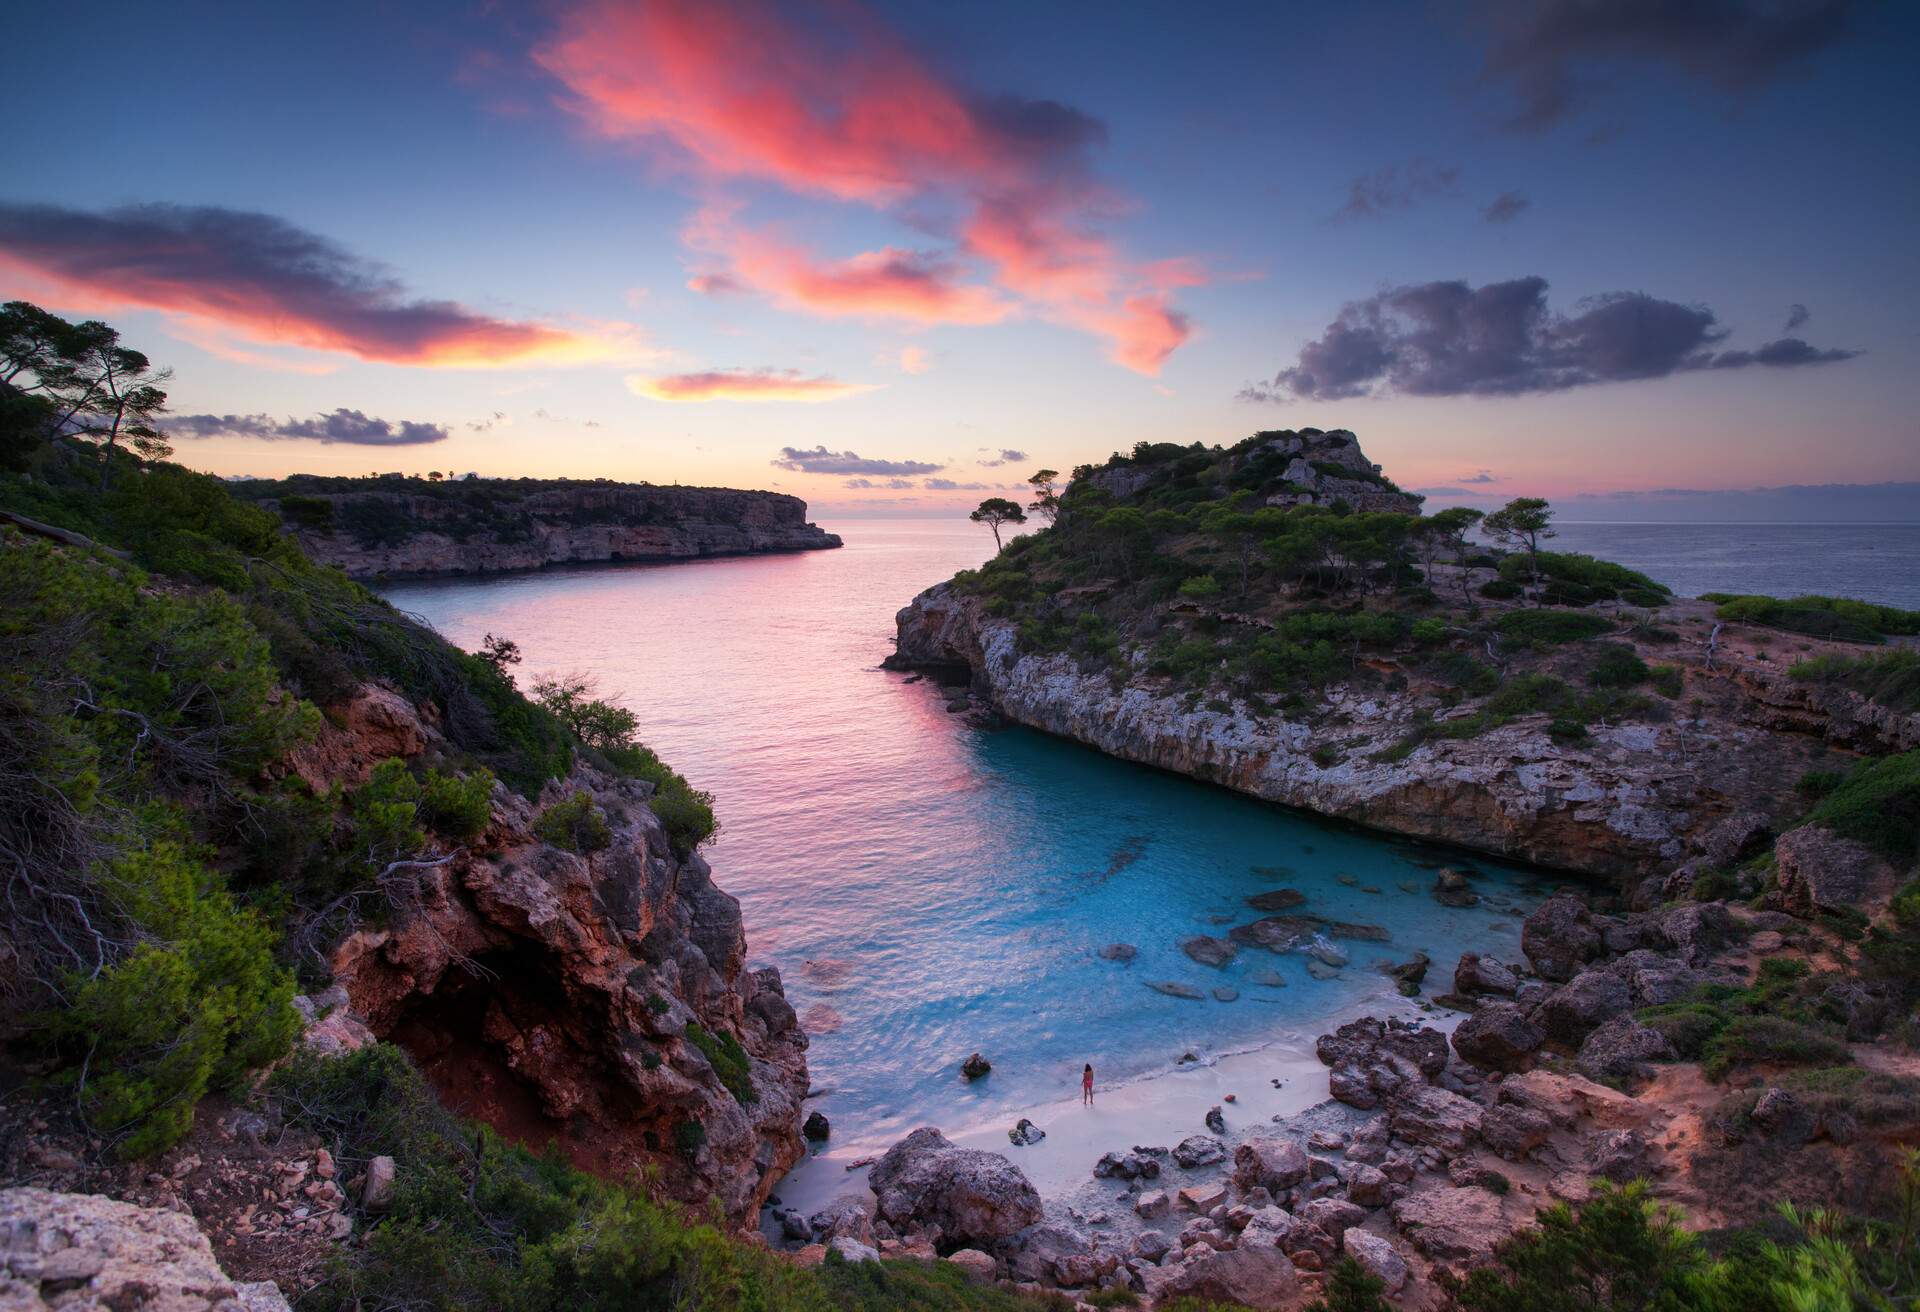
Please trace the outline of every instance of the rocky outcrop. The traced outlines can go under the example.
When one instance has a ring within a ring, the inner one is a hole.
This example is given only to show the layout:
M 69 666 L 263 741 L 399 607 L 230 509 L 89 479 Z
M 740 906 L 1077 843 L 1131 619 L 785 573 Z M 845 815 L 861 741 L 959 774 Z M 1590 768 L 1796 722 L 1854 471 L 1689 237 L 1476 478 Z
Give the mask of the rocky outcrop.
M 552 1141 L 579 1166 L 611 1177 L 653 1171 L 664 1194 L 699 1204 L 713 1197 L 734 1223 L 750 1220 L 778 1178 L 802 1156 L 801 1103 L 807 1088 L 806 1041 L 774 967 L 749 969 L 739 904 L 716 885 L 702 857 L 676 854 L 648 803 L 652 785 L 583 769 L 548 787 L 537 806 L 497 785 L 488 830 L 478 842 L 416 872 L 389 896 L 392 910 L 383 928 L 354 931 L 331 952 L 331 967 L 352 1011 L 372 1032 L 409 1050 L 450 1107 L 538 1148 Z M 586 792 L 607 821 L 611 842 L 589 858 L 543 842 L 531 832 L 537 810 L 579 792 Z M 365 753 L 338 749 L 308 768 L 355 769 Z M 383 749 L 394 736 L 399 708 L 382 702 Z M 415 721 L 417 741 L 435 741 L 433 727 Z
M 305 517 L 285 516 L 306 554 L 356 577 L 485 573 L 576 563 L 659 561 L 833 548 L 842 540 L 806 521 L 806 503 L 797 497 L 772 492 L 592 482 L 529 483 L 521 480 L 464 480 L 415 491 L 396 478 L 393 491 L 372 484 L 364 490 L 328 491 L 334 480 L 314 480 L 311 490 L 296 478 L 273 487 L 297 499 Z M 285 496 L 265 500 L 285 511 Z
M 12 1312 L 59 1309 L 70 1312 L 285 1312 L 287 1301 L 271 1282 L 236 1283 L 228 1279 L 191 1215 L 119 1201 L 102 1196 L 51 1192 L 33 1187 L 0 1190 L 0 1307 Z
M 1307 711 L 1276 715 L 1231 697 L 1196 703 L 1177 685 L 1148 671 L 1144 652 L 1125 653 L 1117 669 L 1085 669 L 1069 654 L 1022 650 L 1016 620 L 990 615 L 981 602 L 940 583 L 899 611 L 893 667 L 969 671 L 976 691 L 1006 720 L 1078 741 L 1114 756 L 1164 768 L 1256 796 L 1389 831 L 1630 882 L 1667 869 L 1701 849 L 1724 818 L 1737 811 L 1788 812 L 1797 807 L 1791 789 L 1813 750 L 1746 720 L 1739 702 L 1711 703 L 1694 719 L 1594 726 L 1580 743 L 1555 741 L 1546 715 L 1524 717 L 1466 738 L 1418 737 L 1416 729 L 1428 716 L 1466 713 L 1437 707 L 1419 687 L 1329 685 Z M 1341 753 L 1324 753 L 1328 724 L 1338 725 Z
M 937 1245 L 947 1249 L 973 1247 L 1004 1239 L 1041 1220 L 1041 1199 L 1022 1171 L 1001 1155 L 956 1147 L 936 1128 L 923 1126 L 889 1149 L 873 1167 L 868 1180 L 876 1196 L 878 1216 L 901 1231 L 913 1225 L 935 1231 Z
M 1819 911 L 1857 911 L 1871 916 L 1885 910 L 1899 881 L 1894 867 L 1868 846 L 1817 826 L 1805 825 L 1784 833 L 1775 845 L 1781 900 L 1791 912 L 1807 916 Z

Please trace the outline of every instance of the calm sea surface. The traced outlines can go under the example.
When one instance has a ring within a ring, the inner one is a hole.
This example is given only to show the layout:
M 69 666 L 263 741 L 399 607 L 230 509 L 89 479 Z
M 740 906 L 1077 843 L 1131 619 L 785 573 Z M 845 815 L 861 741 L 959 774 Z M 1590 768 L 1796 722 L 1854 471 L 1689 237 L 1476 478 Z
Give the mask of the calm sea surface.
M 1184 1052 L 1219 1053 L 1314 1027 L 1386 987 L 1376 965 L 1427 950 L 1442 977 L 1465 947 L 1518 950 L 1518 918 L 1548 890 L 1544 878 L 1480 859 L 1482 907 L 1446 910 L 1428 896 L 1436 863 L 1456 858 L 1334 827 L 1024 730 L 975 732 L 946 713 L 936 687 L 876 668 L 890 648 L 894 611 L 922 588 L 986 557 L 991 539 L 966 522 L 847 521 L 842 550 L 664 566 L 603 567 L 391 586 L 387 595 L 469 649 L 488 631 L 518 640 L 527 656 L 520 678 L 583 670 L 640 715 L 643 737 L 695 783 L 714 792 L 724 831 L 708 852 L 721 885 L 742 898 L 753 958 L 777 963 L 814 1039 L 810 1060 L 838 1141 L 885 1140 L 928 1121 L 953 1130 L 1074 1091 L 1081 1063 L 1091 1060 L 1107 1082 L 1164 1071 Z M 1620 559 L 1686 591 L 1720 588 L 1856 592 L 1914 606 L 1920 530 L 1704 529 L 1570 525 L 1556 545 Z M 1246 951 L 1224 970 L 1191 963 L 1177 942 L 1255 918 L 1244 897 L 1279 885 L 1300 888 L 1312 913 L 1386 927 L 1390 943 L 1343 943 L 1354 961 L 1337 979 L 1311 979 L 1303 955 Z M 1237 987 L 1238 1001 L 1183 1001 L 1147 990 L 1145 979 Z M 995 1062 L 994 1078 L 967 1087 L 956 1076 L 958 1061 L 976 1049 Z M 1139 947 L 1131 966 L 1100 960 L 1095 949 L 1116 941 Z M 1261 970 L 1278 971 L 1285 987 L 1253 982 Z

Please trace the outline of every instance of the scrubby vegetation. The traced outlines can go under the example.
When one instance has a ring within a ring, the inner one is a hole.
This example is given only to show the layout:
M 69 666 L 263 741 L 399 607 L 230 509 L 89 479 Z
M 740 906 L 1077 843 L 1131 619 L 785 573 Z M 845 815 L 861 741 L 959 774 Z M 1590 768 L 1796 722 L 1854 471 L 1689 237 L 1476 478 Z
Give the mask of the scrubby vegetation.
M 1800 682 L 1831 684 L 1851 689 L 1865 697 L 1895 710 L 1911 712 L 1920 711 L 1920 652 L 1905 648 L 1880 655 L 1857 657 L 1830 654 L 1795 663 L 1788 671 L 1789 677 Z
M 1876 644 L 1890 635 L 1920 635 L 1920 613 L 1843 598 L 1813 595 L 1783 600 L 1764 596 L 1709 593 L 1702 598 L 1716 603 L 1720 619 L 1749 623 L 1815 637 Z
M 312 564 L 265 509 L 236 499 L 228 485 L 160 460 L 161 376 L 102 325 L 71 325 L 15 302 L 0 317 L 0 419 L 7 471 L 0 486 L 0 704 L 0 863 L 10 910 L 0 929 L 10 1003 L 39 1011 L 45 1058 L 96 1136 L 129 1158 L 164 1149 L 189 1128 L 198 1099 L 284 1056 L 298 1025 L 290 1004 L 297 978 L 350 923 L 377 923 L 419 893 L 419 875 L 483 836 L 497 780 L 531 794 L 584 759 L 655 783 L 653 804 L 684 853 L 714 832 L 709 802 L 634 739 L 634 719 L 589 724 L 517 691 L 510 642 L 465 654 L 337 572 Z M 447 750 L 433 760 L 382 762 L 360 786 L 313 789 L 277 764 L 326 732 L 324 719 L 371 682 L 395 687 L 443 728 Z M 138 409 L 98 415 L 99 430 L 59 429 L 51 403 L 87 363 L 144 371 Z M 574 845 L 592 847 L 592 817 L 554 819 L 541 817 Z M 282 512 L 316 521 L 331 513 L 312 488 Z
M 956 1312 L 1034 1312 L 1046 1303 L 974 1284 L 956 1266 L 905 1261 L 850 1265 L 833 1258 L 811 1271 L 729 1237 L 696 1211 L 651 1201 L 641 1189 L 593 1178 L 554 1156 L 538 1156 L 440 1108 L 420 1072 L 395 1048 L 380 1044 L 333 1061 L 300 1055 L 274 1076 L 268 1093 L 296 1125 L 319 1133 L 345 1174 L 360 1171 L 374 1155 L 394 1156 L 399 1165 L 394 1203 L 358 1247 L 342 1249 L 322 1282 L 301 1300 L 303 1310 L 391 1307 L 551 1312 L 581 1308 L 675 1308 L 746 1312 L 881 1312 L 906 1308 Z
M 1808 822 L 1820 825 L 1874 848 L 1903 870 L 1920 857 L 1920 750 L 1861 762 L 1828 790 L 1806 817 Z

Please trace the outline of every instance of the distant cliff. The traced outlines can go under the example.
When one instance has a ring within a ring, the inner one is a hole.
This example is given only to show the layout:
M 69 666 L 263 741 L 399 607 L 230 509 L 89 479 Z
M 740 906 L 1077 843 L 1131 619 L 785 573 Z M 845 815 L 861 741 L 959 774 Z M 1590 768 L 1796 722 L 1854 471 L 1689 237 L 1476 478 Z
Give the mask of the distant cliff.
M 805 501 L 773 492 L 618 483 L 601 480 L 469 479 L 440 481 L 396 477 L 347 479 L 295 476 L 288 479 L 235 484 L 235 494 L 276 509 L 308 555 L 356 577 L 482 573 L 536 568 L 552 564 L 671 560 L 840 547 L 840 538 L 807 522 Z

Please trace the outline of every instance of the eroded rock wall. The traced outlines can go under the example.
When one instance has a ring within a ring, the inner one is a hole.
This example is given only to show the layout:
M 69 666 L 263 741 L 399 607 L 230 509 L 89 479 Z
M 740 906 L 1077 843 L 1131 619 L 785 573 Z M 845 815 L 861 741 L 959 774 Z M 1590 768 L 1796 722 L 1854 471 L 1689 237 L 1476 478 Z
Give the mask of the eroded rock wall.
M 1081 669 L 1070 656 L 1021 653 L 1013 622 L 988 616 L 978 602 L 941 584 L 921 594 L 897 615 L 896 666 L 969 667 L 977 690 L 1007 719 L 1087 744 L 1112 755 L 1214 782 L 1254 796 L 1385 830 L 1625 881 L 1656 873 L 1705 850 L 1716 827 L 1733 815 L 1755 815 L 1760 825 L 1783 823 L 1805 807 L 1793 790 L 1815 747 L 1827 740 L 1848 747 L 1902 740 L 1916 732 L 1916 716 L 1894 722 L 1850 692 L 1760 680 L 1752 673 L 1703 673 L 1690 715 L 1662 723 L 1595 726 L 1584 743 L 1554 742 L 1545 715 L 1527 717 L 1466 739 L 1433 738 L 1398 754 L 1422 714 L 1437 708 L 1420 690 L 1329 686 L 1307 717 L 1256 714 L 1241 702 L 1195 704 L 1179 690 L 1135 667 L 1125 678 Z
M 807 1088 L 806 1040 L 773 967 L 750 969 L 739 902 L 717 886 L 703 857 L 676 855 L 647 802 L 652 786 L 580 768 L 532 802 L 496 785 L 490 828 L 471 848 L 414 874 L 396 897 L 383 927 L 357 929 L 333 950 L 330 964 L 355 1013 L 378 1035 L 409 1050 L 451 1108 L 537 1147 L 553 1141 L 577 1166 L 614 1177 L 654 1167 L 662 1193 L 696 1204 L 715 1197 L 735 1224 L 749 1221 L 778 1178 L 801 1157 L 800 1106 Z M 541 841 L 531 830 L 538 810 L 583 790 L 607 818 L 612 842 L 586 857 Z M 345 725 L 380 724 L 379 751 L 401 744 L 429 750 L 436 736 L 430 724 L 395 734 L 396 697 L 371 688 L 339 717 Z M 306 770 L 352 777 L 365 765 L 347 746 L 337 742 Z

